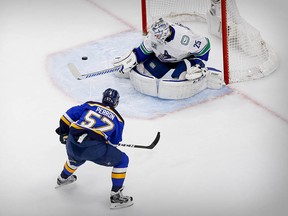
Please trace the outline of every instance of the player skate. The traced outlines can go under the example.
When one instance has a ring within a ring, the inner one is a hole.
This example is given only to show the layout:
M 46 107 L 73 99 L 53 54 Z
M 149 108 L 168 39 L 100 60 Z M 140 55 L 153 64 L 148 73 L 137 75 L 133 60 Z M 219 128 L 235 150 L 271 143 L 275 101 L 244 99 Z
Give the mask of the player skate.
M 110 208 L 113 209 L 128 207 L 132 205 L 133 205 L 133 198 L 129 196 L 124 196 L 122 193 L 122 192 L 124 188 L 123 187 L 116 192 L 111 191 L 110 199 L 111 203 Z
M 61 187 L 72 183 L 76 181 L 77 180 L 77 176 L 76 175 L 72 175 L 70 176 L 66 179 L 65 179 L 60 176 L 57 178 L 57 187 L 56 185 L 55 189 Z

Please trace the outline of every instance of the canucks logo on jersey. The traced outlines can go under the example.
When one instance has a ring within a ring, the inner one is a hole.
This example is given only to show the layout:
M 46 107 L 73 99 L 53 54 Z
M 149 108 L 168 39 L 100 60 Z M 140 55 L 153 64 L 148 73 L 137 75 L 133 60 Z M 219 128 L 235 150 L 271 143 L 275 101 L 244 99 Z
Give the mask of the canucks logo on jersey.
M 189 44 L 190 40 L 189 36 L 185 35 L 183 35 L 181 40 L 181 44 L 186 46 L 187 45 Z

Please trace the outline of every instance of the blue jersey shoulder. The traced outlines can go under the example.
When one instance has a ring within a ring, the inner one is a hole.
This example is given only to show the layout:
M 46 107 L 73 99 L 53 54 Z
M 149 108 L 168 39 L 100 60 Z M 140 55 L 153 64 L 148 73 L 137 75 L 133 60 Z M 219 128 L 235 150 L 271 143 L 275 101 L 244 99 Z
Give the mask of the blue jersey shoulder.
M 66 112 L 66 116 L 72 120 L 76 126 L 74 128 L 81 130 L 87 129 L 101 135 L 105 137 L 105 139 L 109 141 L 114 144 L 118 144 L 122 140 L 122 136 L 124 125 L 124 120 L 118 112 L 114 109 L 97 102 L 89 101 L 81 105 L 72 107 Z

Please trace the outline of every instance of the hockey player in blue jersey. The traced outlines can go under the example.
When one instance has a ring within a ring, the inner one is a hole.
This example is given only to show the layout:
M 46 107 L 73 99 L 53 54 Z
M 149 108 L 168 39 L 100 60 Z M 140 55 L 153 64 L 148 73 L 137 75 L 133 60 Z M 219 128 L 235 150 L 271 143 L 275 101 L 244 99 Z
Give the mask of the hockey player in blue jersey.
M 124 125 L 124 121 L 120 114 L 115 109 L 119 102 L 120 95 L 116 89 L 107 88 L 103 93 L 102 103 L 90 101 L 78 106 L 75 106 L 66 111 L 66 113 L 60 118 L 60 126 L 56 129 L 56 133 L 60 136 L 61 143 L 66 144 L 66 147 L 68 158 L 61 173 L 57 179 L 57 187 L 72 183 L 78 179 L 73 173 L 77 170 L 77 168 L 87 161 L 90 161 L 102 166 L 113 167 L 112 172 L 112 186 L 110 198 L 111 203 L 110 208 L 116 208 L 127 207 L 133 205 L 133 197 L 122 195 L 123 186 L 129 161 L 128 156 L 117 148 L 117 146 L 122 140 L 122 136 Z

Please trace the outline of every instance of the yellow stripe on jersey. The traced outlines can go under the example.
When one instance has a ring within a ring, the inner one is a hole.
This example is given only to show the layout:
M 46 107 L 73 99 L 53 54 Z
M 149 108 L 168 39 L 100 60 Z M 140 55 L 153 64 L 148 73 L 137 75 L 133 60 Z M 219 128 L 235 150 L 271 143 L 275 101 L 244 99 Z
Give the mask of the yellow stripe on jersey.
M 84 128 L 74 123 L 72 123 L 71 126 L 72 127 L 76 129 L 84 129 Z
M 106 136 L 101 132 L 102 131 L 92 129 L 93 131 L 94 132 L 104 137 Z
M 96 133 L 104 137 L 106 136 L 101 132 L 101 131 L 90 128 L 86 128 L 79 125 L 75 123 L 72 123 L 71 126 L 72 127 L 76 129 L 87 129 L 91 130 Z
M 113 173 L 112 171 L 112 178 L 118 179 L 122 179 L 126 177 L 126 173 Z
M 64 123 L 65 121 L 65 125 L 66 123 L 69 127 L 71 124 L 71 122 L 63 115 L 62 117 L 61 115 L 61 119 Z

